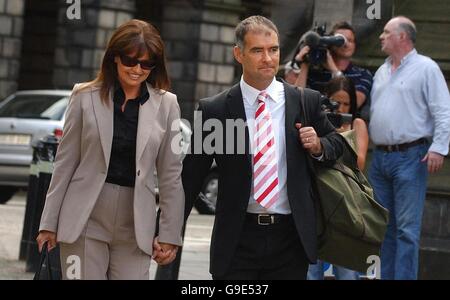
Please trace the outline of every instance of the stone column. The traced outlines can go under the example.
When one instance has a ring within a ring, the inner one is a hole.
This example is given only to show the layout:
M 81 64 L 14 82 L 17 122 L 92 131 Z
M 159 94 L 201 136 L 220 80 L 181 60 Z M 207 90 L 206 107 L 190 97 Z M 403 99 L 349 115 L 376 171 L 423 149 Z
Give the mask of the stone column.
M 347 21 L 351 23 L 352 21 L 354 5 L 354 0 L 315 0 L 314 13 L 314 25 L 315 21 L 319 25 L 326 23 L 327 29 L 328 33 L 335 22 L 342 21 Z
M 75 83 L 89 81 L 95 78 L 100 67 L 103 57 L 105 48 L 109 39 L 116 28 L 121 24 L 133 18 L 135 13 L 135 5 L 134 0 L 81 0 L 81 20 L 68 20 L 66 13 L 69 6 L 65 0 L 60 0 L 59 16 L 55 54 L 54 83 L 55 87 L 60 88 L 72 88 Z
M 10 94 L 16 91 L 18 84 L 17 82 L 19 73 L 21 50 L 21 41 L 23 26 L 24 0 L 0 0 L 0 101 Z
M 207 0 L 199 2 L 176 0 L 165 3 L 162 21 L 162 36 L 166 44 L 170 69 L 170 74 L 173 85 L 173 91 L 178 95 L 183 117 L 192 121 L 194 108 L 199 99 L 213 95 L 231 86 L 235 80 L 235 68 L 232 50 L 234 43 L 234 29 L 239 21 L 240 9 L 240 0 Z

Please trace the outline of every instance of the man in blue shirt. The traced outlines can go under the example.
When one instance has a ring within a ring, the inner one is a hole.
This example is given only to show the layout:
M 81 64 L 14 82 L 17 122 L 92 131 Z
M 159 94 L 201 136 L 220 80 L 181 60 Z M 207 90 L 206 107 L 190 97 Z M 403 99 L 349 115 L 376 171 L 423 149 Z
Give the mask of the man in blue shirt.
M 426 191 L 428 173 L 437 172 L 443 166 L 444 156 L 448 154 L 450 139 L 450 95 L 443 75 L 437 64 L 428 57 L 418 54 L 415 48 L 416 28 L 413 22 L 405 17 L 395 17 L 387 23 L 380 37 L 383 52 L 390 55 L 375 74 L 371 97 L 371 119 L 369 130 L 371 139 L 376 146 L 369 174 L 369 179 L 374 189 L 376 199 L 390 211 L 390 221 L 381 252 L 381 279 L 416 279 L 418 271 L 418 260 L 421 223 Z

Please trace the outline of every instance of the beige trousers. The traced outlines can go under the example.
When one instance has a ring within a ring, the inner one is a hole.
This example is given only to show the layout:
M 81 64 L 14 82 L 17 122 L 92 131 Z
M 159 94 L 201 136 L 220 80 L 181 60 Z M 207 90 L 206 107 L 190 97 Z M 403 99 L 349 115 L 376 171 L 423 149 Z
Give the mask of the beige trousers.
M 133 210 L 133 188 L 126 187 L 105 183 L 91 215 L 84 230 L 78 240 L 72 244 L 60 243 L 61 266 L 63 279 L 100 280 L 148 280 L 151 257 L 145 253 L 138 247 L 135 236 Z

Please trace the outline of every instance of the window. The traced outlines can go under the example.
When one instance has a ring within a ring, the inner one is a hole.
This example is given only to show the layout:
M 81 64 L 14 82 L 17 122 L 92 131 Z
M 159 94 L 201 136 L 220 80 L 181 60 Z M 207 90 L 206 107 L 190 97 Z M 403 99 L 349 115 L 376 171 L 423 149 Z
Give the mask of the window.
M 61 120 L 65 112 L 69 99 L 69 97 L 44 95 L 18 95 L 0 107 L 0 117 L 34 119 L 57 120 Z

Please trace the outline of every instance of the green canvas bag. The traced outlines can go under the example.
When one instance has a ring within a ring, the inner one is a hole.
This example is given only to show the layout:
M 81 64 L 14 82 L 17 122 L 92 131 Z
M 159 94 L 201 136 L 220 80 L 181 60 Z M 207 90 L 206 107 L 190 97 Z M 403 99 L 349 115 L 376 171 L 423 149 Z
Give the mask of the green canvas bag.
M 315 200 L 318 240 L 318 256 L 321 260 L 350 269 L 365 273 L 370 265 L 369 257 L 373 255 L 380 256 L 380 248 L 386 232 L 388 221 L 388 211 L 375 201 L 372 188 L 362 172 L 357 168 L 357 158 L 355 134 L 354 129 L 341 134 L 344 146 L 342 157 L 332 166 L 328 166 L 321 164 L 315 164 L 310 160 L 309 165 L 314 175 L 313 186 L 313 192 Z M 304 113 L 306 112 L 303 91 L 301 89 L 301 101 Z M 305 121 L 308 125 L 308 119 L 305 113 Z

